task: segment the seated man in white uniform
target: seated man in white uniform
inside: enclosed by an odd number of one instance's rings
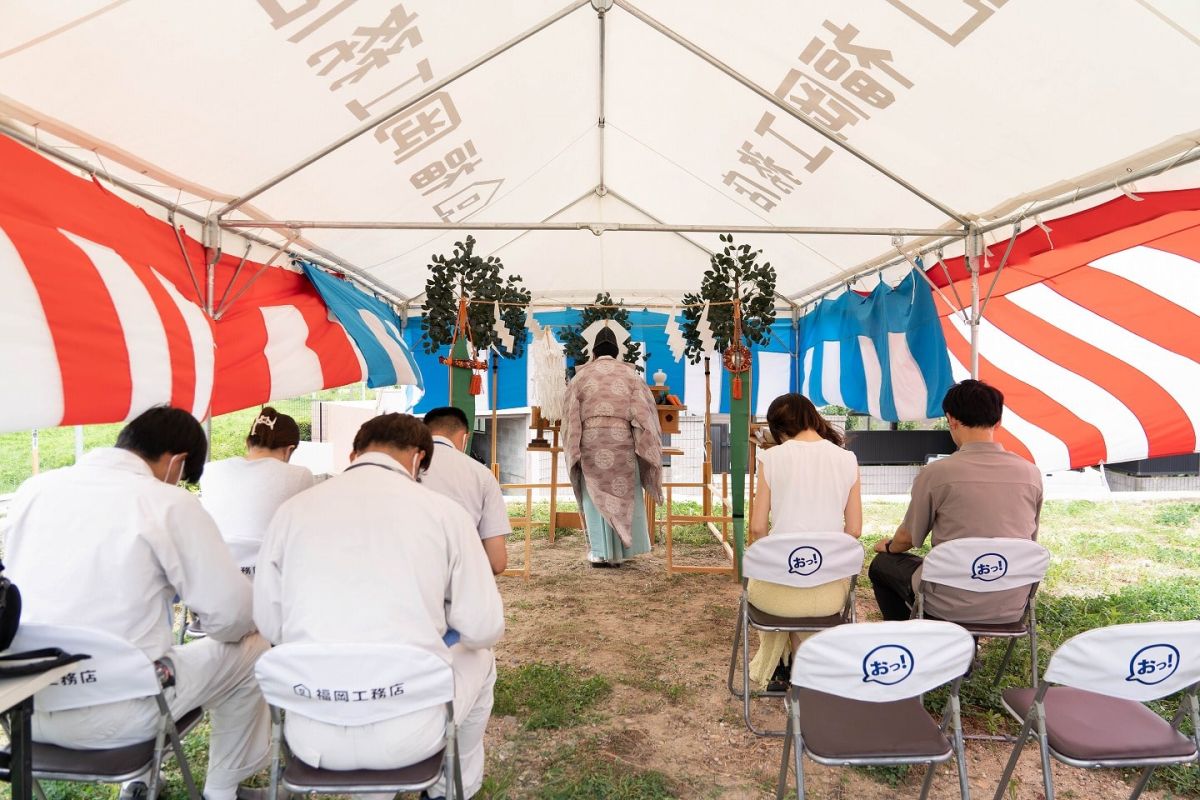
[[[231,800],[239,795],[238,782],[265,767],[269,756],[269,714],[253,673],[254,662],[269,646],[253,629],[250,582],[239,572],[213,521],[190,492],[176,486],[181,479],[195,484],[204,468],[207,445],[203,428],[186,410],[157,406],[136,417],[120,432],[115,447],[92,450],[75,465],[30,478],[19,490],[10,509],[11,526],[6,545],[7,574],[23,592],[23,621],[98,629],[130,642],[175,675],[175,685],[164,692],[176,718],[201,705],[210,712],[211,730],[205,797],[209,800]],[[54,712],[34,712],[33,740],[80,749],[106,749],[152,740],[159,711],[153,698]],[[203,618],[208,639],[173,647],[172,600],[177,596]],[[122,796],[137,796],[137,781],[126,784]]]
[[[501,574],[507,567],[506,537],[512,530],[500,485],[491,471],[464,452],[469,432],[467,415],[458,407],[441,407],[425,413],[424,420],[433,437],[434,450],[432,463],[422,478],[423,485],[457,502],[471,515],[494,574]]]
[[[416,417],[387,413],[366,422],[355,437],[351,464],[344,472],[286,501],[274,517],[259,555],[254,586],[254,615],[260,630],[272,643],[398,643],[425,648],[452,665],[455,682],[454,709],[458,724],[464,788],[468,797],[478,791],[483,780],[485,728],[492,708],[495,673],[492,649],[505,630],[502,603],[471,517],[454,502],[418,484],[419,473],[430,463],[433,447],[429,431]],[[444,733],[444,714],[440,706],[379,723],[353,727],[337,726],[288,713],[284,732],[293,754],[307,764],[335,770],[396,768],[420,762],[439,750]],[[430,796],[446,796],[444,781],[430,789]],[[449,630],[457,632],[458,643],[448,646]]]

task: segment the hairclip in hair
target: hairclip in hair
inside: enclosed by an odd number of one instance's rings
[[[252,433],[255,432],[260,424],[265,425],[273,431],[275,425],[278,420],[278,417],[274,418],[270,418],[260,414],[252,427]]]

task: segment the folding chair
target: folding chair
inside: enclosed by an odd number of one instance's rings
[[[161,684],[153,663],[143,652],[128,642],[103,632],[66,626],[22,623],[12,646],[16,652],[56,646],[70,652],[90,654],[90,658],[75,665],[77,669],[35,694],[36,710],[60,711],[128,700],[154,697],[160,713],[153,738],[134,745],[100,750],[84,750],[34,742],[32,750],[33,773],[38,796],[45,798],[38,780],[55,780],[82,783],[122,783],[136,778],[149,770],[148,795],[154,797],[159,788],[160,771],[168,740],[180,767],[189,798],[201,800],[182,747],[182,739],[202,718],[203,710],[197,707],[175,720],[162,691],[174,683]],[[6,761],[10,754],[6,751],[2,754]]]
[[[418,792],[433,786],[444,773],[450,798],[463,798],[462,779],[452,701],[454,690],[453,670],[444,660],[428,651],[406,645],[293,643],[277,646],[258,660],[255,673],[272,713],[272,749],[269,797],[275,798],[280,784],[288,793],[325,794],[354,794],[368,792]],[[295,714],[332,725],[353,727],[391,720],[444,704],[446,716],[445,736],[441,750],[420,763],[381,770],[332,770],[306,764],[287,750],[282,731],[284,713]]]
[[[741,594],[739,614],[735,628],[727,681],[729,692],[743,700],[743,717],[749,730],[759,736],[783,736],[785,731],[759,730],[751,721],[751,694],[749,676],[749,630],[792,633],[817,631],[855,621],[855,583],[864,559],[863,548],[857,539],[841,532],[819,532],[815,533],[774,533],[757,541],[744,552],[742,576],[797,588],[810,588],[849,577],[851,581],[842,609],[834,615],[816,618],[786,618],[768,614],[749,603],[745,583]],[[740,693],[734,685],[734,677],[740,649],[743,679]],[[783,696],[783,692],[760,692],[759,696]]]
[[[959,687],[974,655],[972,636],[954,623],[929,620],[850,624],[819,632],[799,645],[793,664],[788,705],[788,723],[775,798],[783,798],[788,782],[789,756],[793,754],[798,800],[805,798],[803,755],[820,764],[835,766],[880,766],[928,764],[920,796],[924,800],[931,788],[935,765],[956,758],[961,799],[970,800],[960,715]],[[950,695],[939,725],[922,706],[921,694],[950,683]],[[948,725],[952,730],[952,742],[945,737]]]
[[[1007,689],[1002,694],[1004,706],[1023,726],[996,791],[995,800],[1002,799],[1027,738],[1032,734],[1039,744],[1046,800],[1054,800],[1051,756],[1065,764],[1086,769],[1143,767],[1143,771],[1129,798],[1136,800],[1147,785],[1156,766],[1196,761],[1200,756],[1200,733],[1188,738],[1178,730],[1186,714],[1190,716],[1194,732],[1200,732],[1200,706],[1197,699],[1197,684],[1200,680],[1200,621],[1127,624],[1095,629],[1076,636],[1061,645],[1051,657],[1041,687]],[[1143,704],[1180,692],[1184,693],[1178,709],[1170,724]]]
[[[925,610],[925,593],[928,585],[935,584],[976,592],[987,593],[1029,587],[1025,608],[1017,621],[1005,623],[957,622],[975,637],[1005,638],[1009,640],[1006,652],[994,678],[994,684],[998,684],[1009,664],[1018,638],[1028,637],[1030,649],[1032,686],[1037,686],[1039,668],[1035,600],[1037,590],[1049,565],[1049,553],[1044,547],[1030,540],[1007,538],[969,538],[949,541],[932,548],[924,560],[914,616],[923,619]]]

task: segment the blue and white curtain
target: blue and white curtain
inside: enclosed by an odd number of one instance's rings
[[[424,388],[421,371],[412,355],[401,331],[402,326],[400,318],[387,304],[360,290],[348,281],[338,279],[306,263],[301,263],[302,268],[337,321],[344,327],[357,348],[364,362],[367,385],[372,388],[387,387],[399,385],[415,387],[414,403],[418,399]]]
[[[953,381],[946,345],[930,289],[913,271],[894,288],[882,283],[866,297],[851,291],[832,299],[819,301],[815,309],[801,319],[799,352],[802,366],[801,391],[819,407],[830,404],[839,405],[888,421],[919,420],[941,416],[941,400]]]

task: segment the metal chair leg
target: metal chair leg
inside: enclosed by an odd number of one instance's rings
[[[937,764],[932,761],[927,764],[927,768],[923,779],[921,791],[919,796],[920,800],[926,800],[931,787]],[[952,705],[948,700],[939,725],[939,730],[943,735],[951,722],[952,710]]]
[[[727,678],[727,687],[731,694],[739,698],[743,695],[734,686],[734,680],[742,629],[742,627],[745,623],[745,598],[743,597],[740,604],[738,616],[735,625],[731,655]]]
[[[268,797],[272,800],[278,799],[278,789],[282,768],[281,758],[282,722],[282,712],[278,709],[272,706],[270,710],[272,725],[269,777],[269,790]]]
[[[781,800],[786,793],[788,774],[790,766],[789,761],[792,744],[793,728],[789,709],[788,720],[785,733],[783,751],[781,759],[781,763],[777,781],[776,800]]]
[[[1008,640],[1008,644],[1003,658],[995,674],[993,681],[993,687],[999,684],[1009,665],[1014,651],[1017,639],[1015,636]]]
[[[793,703],[793,735],[795,740],[793,746],[794,767],[796,775],[797,789],[797,800],[805,800],[805,784],[803,764],[803,754],[804,748],[802,734],[799,727],[799,716],[798,703]]]
[[[1138,800],[1138,799],[1148,784],[1156,765],[1148,765],[1143,771],[1128,800]]]
[[[460,753],[457,735],[455,735],[452,745],[453,755],[453,779],[454,789],[453,796],[458,800],[465,800],[465,794],[462,774]]]
[[[158,705],[165,721],[165,731],[176,757],[185,785],[188,796],[192,800],[202,800],[202,796],[195,783],[182,744],[182,737],[174,720],[169,707],[164,696],[160,693],[157,697]],[[156,763],[154,772],[152,776],[152,785],[157,781],[159,770],[161,766],[161,754],[156,752]],[[155,796],[152,791],[151,797]]]
[[[741,629],[742,641],[743,695],[742,693],[744,722],[751,731],[755,733],[751,718],[751,691],[749,673],[749,626],[747,620],[743,616]]]
[[[1045,722],[1045,713],[1043,701],[1038,700],[1035,704],[1039,737],[1039,746],[1041,754],[1045,800],[1054,800],[1052,769],[1051,758],[1049,753],[1048,740]]]
[[[965,748],[961,717],[960,699],[956,690],[952,695],[953,727],[954,734],[955,756],[958,770],[961,800],[970,800],[970,792],[965,755]]]
[[[1035,689],[1039,688],[1038,678],[1039,668],[1039,651],[1036,612],[1032,606],[1030,610],[1029,625],[1030,655],[1031,661],[1031,687]]]
[[[1031,709],[1025,720],[1021,731],[1018,736],[1012,752],[997,787],[993,800],[1003,800],[1003,796],[1008,786],[1024,746],[1032,730],[1034,724],[1035,710]]]
[[[170,710],[161,692],[156,698],[160,712],[160,718],[156,728],[155,741],[150,775],[148,783],[148,793],[150,797],[156,797],[158,792],[162,765],[164,758],[167,733],[167,721],[170,717]]]
[[[928,796],[932,783],[937,764],[931,761],[927,766],[923,780],[921,790],[919,796],[919,800],[925,800]]]

